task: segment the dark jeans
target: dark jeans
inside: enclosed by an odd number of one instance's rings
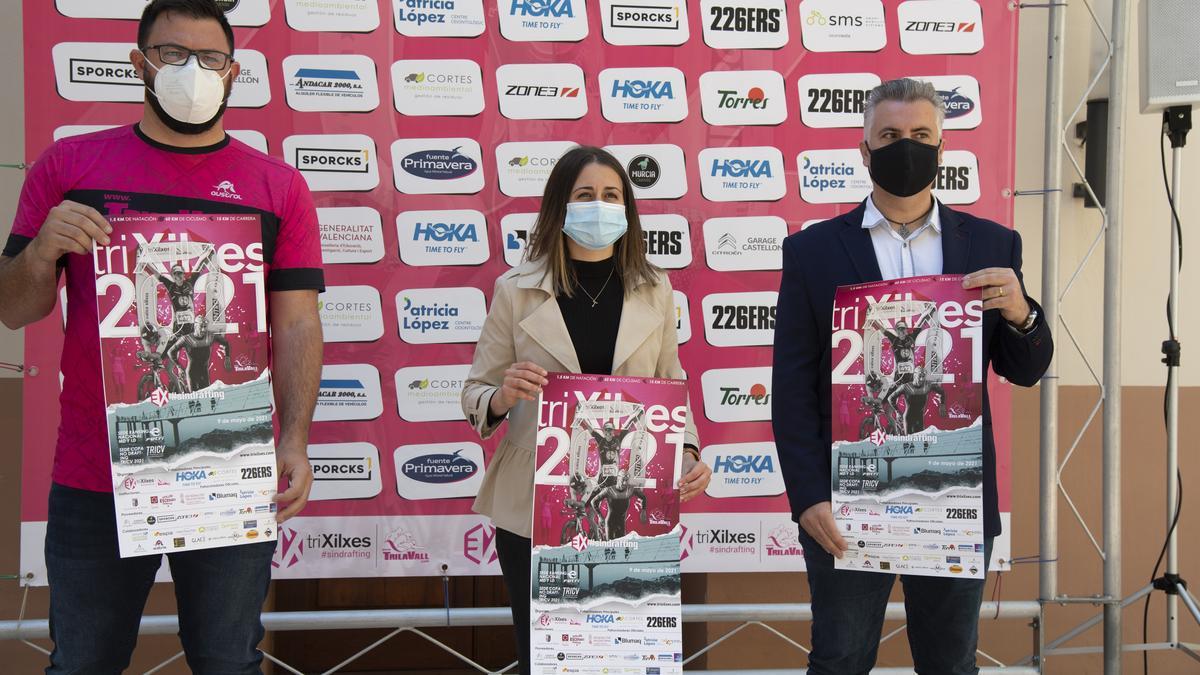
[[[894,583],[895,575],[834,569],[832,557],[801,528],[800,540],[804,550],[813,611],[812,644],[808,670],[809,675],[866,675],[875,665],[887,601]],[[985,582],[981,580],[969,580],[902,575],[907,619],[907,633],[916,671],[920,675],[973,675],[978,673],[975,661],[979,614]],[[985,539],[985,558],[990,561],[993,539]]]
[[[496,549],[505,585],[508,591],[515,630],[516,647],[521,675],[530,675],[531,671],[530,645],[531,553],[531,540],[497,527],[496,534]]]
[[[161,554],[121,559],[118,552],[115,515],[112,494],[79,490],[55,484],[51,487],[45,552],[50,588],[50,635],[55,644],[47,674],[105,675],[122,672],[129,664],[145,602],[162,558]],[[191,672],[206,675],[235,675],[261,673],[262,654],[256,649],[264,634],[259,615],[268,590],[274,541],[230,547],[168,554],[178,607],[181,640]]]

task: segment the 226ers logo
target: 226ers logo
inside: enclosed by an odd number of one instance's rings
[[[777,33],[781,30],[782,9],[778,8],[734,6],[725,6],[717,5],[709,9],[711,20],[709,29],[715,31],[725,31],[759,33]]]
[[[970,508],[947,508],[946,519],[960,519],[971,520],[978,519],[978,509]]]
[[[775,326],[776,306],[717,305],[712,308],[713,312],[712,329],[751,330],[773,330]]]

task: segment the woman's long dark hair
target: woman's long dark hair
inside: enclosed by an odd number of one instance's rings
[[[626,234],[614,245],[614,259],[617,270],[627,294],[642,281],[653,285],[657,283],[658,270],[647,260],[644,249],[643,237],[632,185],[623,167],[615,157],[601,148],[592,146],[578,146],[565,153],[556,163],[547,181],[537,219],[530,235],[531,239],[526,258],[531,261],[545,260],[546,273],[550,274],[556,295],[572,296],[577,284],[569,265],[566,238],[563,229],[567,208],[575,182],[583,169],[593,163],[601,164],[613,170],[620,177],[628,227]]]

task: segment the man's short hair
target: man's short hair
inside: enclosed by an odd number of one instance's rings
[[[227,39],[230,53],[234,52],[234,37],[232,28],[224,12],[218,6],[215,0],[153,0],[147,4],[142,13],[138,28],[137,41],[139,49],[143,49],[148,46],[147,41],[153,25],[159,17],[165,14],[177,14],[196,19],[212,19],[220,25]]]
[[[864,108],[864,139],[868,136],[872,118],[875,107],[884,101],[897,101],[907,103],[922,101],[927,101],[934,107],[937,117],[939,134],[943,127],[945,116],[945,106],[935,87],[929,82],[915,80],[910,78],[900,78],[884,82],[872,89],[868,95]]]

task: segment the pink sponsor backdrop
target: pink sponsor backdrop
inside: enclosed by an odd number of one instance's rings
[[[234,27],[237,47],[262,51],[267,59],[272,101],[264,107],[229,109],[225,128],[258,130],[266,136],[270,154],[281,158],[283,138],[295,134],[368,133],[376,143],[380,182],[370,192],[315,192],[317,207],[371,206],[381,213],[386,256],[375,264],[327,265],[328,285],[370,285],[380,290],[385,333],[378,341],[326,345],[326,364],[368,363],[380,370],[383,416],[372,421],[315,423],[312,443],[369,442],[379,448],[384,489],[373,499],[313,502],[304,514],[311,518],[470,515],[469,498],[411,501],[398,496],[390,454],[398,445],[476,440],[464,422],[407,423],[398,417],[394,373],[400,367],[469,363],[473,344],[411,345],[399,340],[394,296],[404,288],[477,286],[490,298],[494,279],[506,270],[498,222],[505,214],[537,211],[538,199],[503,196],[497,184],[494,147],[503,142],[563,140],[596,145],[672,143],[684,149],[689,192],[680,199],[639,201],[642,214],[678,214],[689,220],[694,261],[688,268],[670,272],[673,285],[690,298],[692,338],[679,349],[703,445],[771,441],[770,422],[714,423],[705,418],[700,376],[706,369],[769,366],[770,346],[716,348],[705,341],[702,299],[710,293],[778,290],[779,271],[714,272],[705,263],[702,223],[713,217],[776,215],[795,232],[808,220],[828,218],[852,209],[854,204],[810,204],[800,199],[796,157],[803,150],[854,148],[862,137],[860,128],[815,129],[802,124],[797,79],[808,74],[874,73],[884,80],[902,76],[971,75],[981,87],[982,124],[975,129],[947,132],[947,149],[968,149],[979,158],[979,200],[957,208],[1012,226],[1014,157],[1017,14],[1004,3],[983,3],[984,48],[970,55],[910,55],[900,49],[896,12],[898,0],[885,0],[887,45],[879,52],[819,53],[805,50],[797,1],[786,3],[789,44],[777,50],[718,50],[705,45],[700,3],[688,2],[690,39],[680,47],[612,46],[603,40],[598,2],[587,2],[589,35],[579,43],[513,42],[500,36],[497,1],[485,0],[486,32],[477,38],[409,38],[396,33],[391,1],[380,0],[380,26],[370,33],[299,32],[289,27],[282,0],[272,0],[270,21],[258,28]],[[48,0],[25,0],[26,158],[33,161],[50,143],[59,126],[129,124],[141,117],[139,104],[68,101],[57,92],[50,50],[59,42],[134,42],[136,21],[67,18]],[[22,522],[44,521],[58,414],[57,362],[62,338],[61,306],[47,319],[27,329],[26,363],[38,372],[25,378]],[[365,54],[375,60],[381,105],[369,113],[302,113],[287,107],[282,60],[291,54]],[[481,64],[486,107],[474,117],[405,117],[392,104],[391,64],[399,59],[472,59]],[[409,267],[399,259],[394,218],[401,210],[476,209],[486,214],[492,255],[486,264],[475,266]],[[475,195],[408,195],[394,190],[389,145],[398,138],[471,137],[481,142],[485,188]],[[494,70],[505,63],[577,63],[585,71],[588,113],[582,120],[509,120],[499,113]],[[602,117],[597,76],[603,68],[669,66],[682,70],[687,81],[689,116],[678,124],[613,124]],[[776,70],[785,78],[788,118],[778,126],[714,127],[703,121],[697,78],[709,70]],[[787,195],[775,202],[713,202],[703,199],[697,153],[707,147],[762,145],[781,149],[786,173]],[[684,524],[723,513],[786,514],[785,496],[716,499],[704,494],[684,507]],[[1001,511],[1009,512],[1009,391],[996,385],[992,399],[999,458]],[[448,527],[458,549],[470,549],[470,533]],[[719,569],[761,569],[760,564],[733,561]],[[385,573],[420,574],[420,570],[397,568]],[[495,440],[483,443],[490,458]]]

